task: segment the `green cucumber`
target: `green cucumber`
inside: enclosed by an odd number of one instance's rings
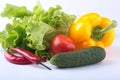
[[[92,46],[94,47],[87,48],[80,50],[73,51],[61,53],[55,55],[50,59],[50,63],[58,67],[63,67],[64,68],[71,67],[75,67],[87,65],[97,63],[101,61],[105,58],[106,54],[105,50],[103,48],[96,46]]]

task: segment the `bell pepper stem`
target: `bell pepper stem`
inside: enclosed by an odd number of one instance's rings
[[[103,34],[104,34],[111,29],[116,27],[117,26],[117,22],[114,20],[112,20],[110,25],[107,27],[100,30],[100,33]]]

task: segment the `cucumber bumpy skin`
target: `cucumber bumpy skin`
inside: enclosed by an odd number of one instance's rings
[[[50,60],[50,63],[58,67],[64,68],[71,67],[75,67],[87,65],[97,63],[101,61],[105,58],[106,54],[105,50],[103,48],[96,46],[92,46],[94,47],[87,48],[80,50],[73,51],[69,52],[66,52],[54,55]]]

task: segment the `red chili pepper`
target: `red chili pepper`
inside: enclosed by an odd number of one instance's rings
[[[10,49],[14,51],[19,54],[20,54],[30,61],[31,62],[36,64],[40,64],[47,68],[47,69],[52,70],[50,68],[45,65],[41,63],[41,61],[45,62],[46,60],[40,57],[36,56],[32,53],[26,50],[19,48],[12,48]]]
[[[11,50],[15,51],[17,53],[22,55],[27,59],[33,63],[36,63],[37,64],[42,61],[43,62],[47,61],[46,60],[40,57],[36,56],[32,53],[26,50],[19,48],[11,48]]]
[[[22,56],[17,56],[13,54],[8,51],[6,51],[4,55],[7,60],[12,63],[17,64],[31,64],[33,62],[31,62],[24,57]]]

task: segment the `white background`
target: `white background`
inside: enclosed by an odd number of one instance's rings
[[[48,66],[52,68],[52,71],[47,70],[43,68],[39,67],[35,65],[15,65],[10,63],[5,60],[4,55],[3,57],[4,52],[2,48],[0,48],[0,80],[40,80],[108,80],[120,80],[120,52],[120,24],[120,1],[118,0],[41,0],[40,2],[45,9],[47,9],[52,6],[54,6],[58,4],[62,6],[63,10],[64,11],[68,13],[74,14],[78,16],[80,16],[88,12],[96,12],[102,15],[103,16],[105,16],[115,20],[118,22],[118,25],[116,29],[115,28],[116,33],[116,37],[114,42],[112,46],[106,49],[107,53],[107,55],[105,59],[100,63],[88,66],[81,67],[75,68],[63,69],[59,69],[49,63],[50,62],[44,63]],[[35,5],[38,0],[0,0],[0,12],[3,11],[4,8],[6,3],[9,3],[20,6],[23,5],[27,6],[29,10],[32,10],[33,6],[35,6]],[[2,31],[4,29],[5,25],[9,20],[5,18],[0,17],[0,31]]]

